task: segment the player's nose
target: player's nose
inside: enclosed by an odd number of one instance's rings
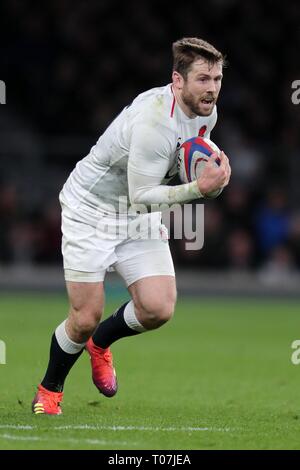
[[[217,85],[214,80],[210,80],[208,83],[206,91],[208,93],[215,94],[217,90]]]

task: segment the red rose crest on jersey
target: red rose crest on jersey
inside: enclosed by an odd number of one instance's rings
[[[198,136],[200,137],[204,137],[204,135],[207,129],[207,126],[205,125],[203,126],[199,129],[199,131]]]

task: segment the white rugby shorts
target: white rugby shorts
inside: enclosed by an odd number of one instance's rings
[[[175,276],[174,266],[169,246],[167,228],[160,222],[160,217],[154,216],[151,225],[151,237],[139,234],[128,238],[128,223],[120,224],[124,232],[122,236],[116,237],[115,221],[107,224],[106,229],[100,225],[89,224],[82,215],[71,210],[62,204],[62,251],[65,277],[65,281],[82,282],[96,282],[103,281],[107,271],[116,271],[124,280],[127,287],[139,279],[151,276],[162,275]],[[107,227],[110,234],[107,234]]]

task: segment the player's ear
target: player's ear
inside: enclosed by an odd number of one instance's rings
[[[178,89],[182,89],[184,82],[184,80],[182,76],[179,72],[175,71],[173,71],[172,76],[172,81],[174,86]]]

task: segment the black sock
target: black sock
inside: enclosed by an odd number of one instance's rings
[[[128,326],[124,319],[124,310],[126,306],[129,302],[127,302],[122,306],[112,315],[108,318],[102,322],[100,324],[95,332],[92,337],[93,341],[95,345],[105,349],[111,345],[112,343],[121,338],[139,334],[140,332],[134,330]]]
[[[48,390],[55,392],[62,392],[65,380],[70,370],[83,351],[83,349],[77,353],[73,354],[69,354],[62,350],[57,341],[56,337],[54,332],[52,337],[50,351],[50,356],[47,370],[44,379],[40,384]]]

